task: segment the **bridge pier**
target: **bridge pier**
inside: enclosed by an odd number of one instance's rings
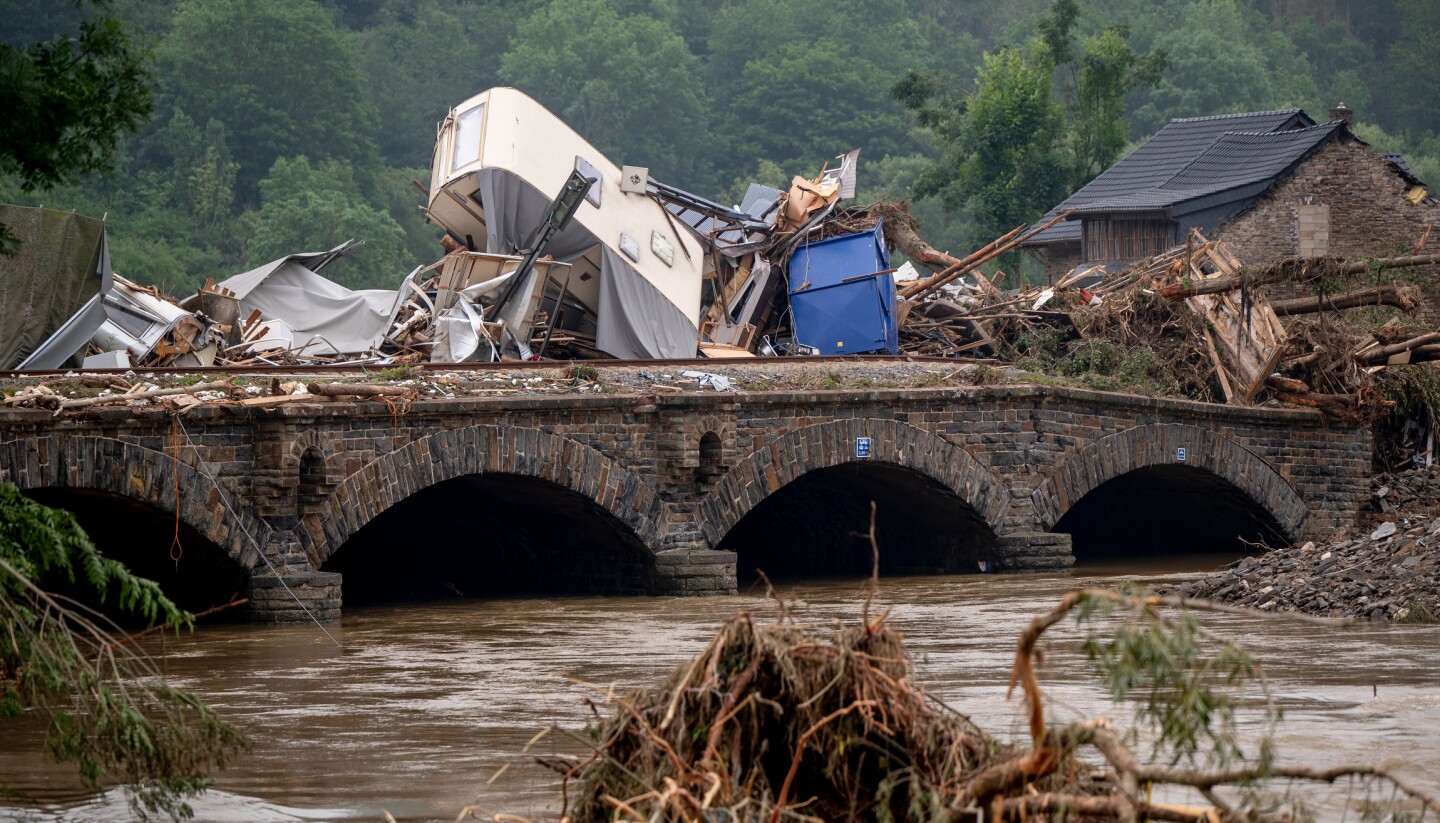
[[[738,591],[736,573],[737,556],[735,552],[697,549],[672,549],[657,552],[653,594],[679,596],[705,596],[734,594]]]
[[[250,599],[242,615],[247,622],[284,624],[309,622],[312,618],[323,623],[339,621],[341,614],[341,575],[337,573],[308,571],[283,572],[278,576],[265,568],[256,572],[249,582],[246,594]]]
[[[1022,532],[1005,535],[998,538],[988,560],[988,571],[995,573],[1066,573],[1075,563],[1070,535],[1065,533],[1033,532]]]
[[[240,615],[248,622],[285,624],[309,622],[312,618],[321,622],[334,622],[340,619],[342,602],[342,574],[316,571],[307,557],[296,534],[290,530],[273,529],[266,535],[263,560],[257,561],[243,595],[250,600]]]

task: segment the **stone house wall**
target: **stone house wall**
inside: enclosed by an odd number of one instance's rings
[[[1428,227],[1440,222],[1440,206],[1410,203],[1404,196],[1410,187],[1393,166],[1370,147],[1354,139],[1342,137],[1326,144],[1262,197],[1251,209],[1222,225],[1211,237],[1225,241],[1245,264],[1260,264],[1313,251],[1342,256],[1407,254]],[[1419,281],[1427,298],[1422,317],[1426,326],[1440,325],[1440,267],[1426,267],[1406,275]],[[1283,284],[1269,288],[1271,298],[1299,297],[1313,293],[1304,285]],[[1432,249],[1440,239],[1431,239]]]

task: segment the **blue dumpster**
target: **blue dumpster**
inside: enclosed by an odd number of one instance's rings
[[[898,353],[898,329],[896,323],[896,291],[881,226],[878,222],[872,231],[842,235],[803,245],[793,253],[788,266],[789,294],[794,335],[797,342],[816,348],[823,354]]]

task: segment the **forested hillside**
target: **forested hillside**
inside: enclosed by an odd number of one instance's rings
[[[425,180],[435,125],[451,105],[491,85],[513,85],[536,97],[618,162],[648,165],[655,177],[716,199],[733,200],[750,179],[777,185],[850,148],[862,147],[861,198],[934,193],[916,204],[928,236],[957,250],[984,237],[998,221],[1035,218],[1050,195],[1094,174],[1094,163],[1149,135],[1171,117],[1301,106],[1320,121],[1338,100],[1353,108],[1360,135],[1383,151],[1403,151],[1423,180],[1440,180],[1440,0],[1097,0],[1085,3],[1057,41],[1051,0],[138,0],[112,0],[99,10],[50,0],[0,0],[3,42],[20,47],[74,33],[88,15],[114,15],[148,48],[154,116],[121,144],[111,171],[41,192],[23,193],[15,179],[0,178],[0,199],[109,215],[114,264],[120,274],[182,293],[284,253],[320,249],[355,236],[366,248],[333,273],[358,286],[390,285],[416,264],[437,256],[436,231],[419,217],[413,179]],[[1016,94],[1037,84],[1049,107],[1034,124],[1016,116]],[[1105,82],[1118,91],[1116,112],[1085,102]],[[1011,168],[1036,177],[1027,202]],[[994,123],[1008,127],[998,145]]]

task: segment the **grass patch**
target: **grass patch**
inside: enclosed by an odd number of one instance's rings
[[[1440,623],[1440,618],[1422,601],[1416,598],[1410,598],[1391,618],[1392,622],[1401,624],[1428,625]]]
[[[381,370],[375,373],[374,378],[381,381],[390,382],[412,379],[418,375],[418,371],[414,366],[408,365],[401,365]]]

